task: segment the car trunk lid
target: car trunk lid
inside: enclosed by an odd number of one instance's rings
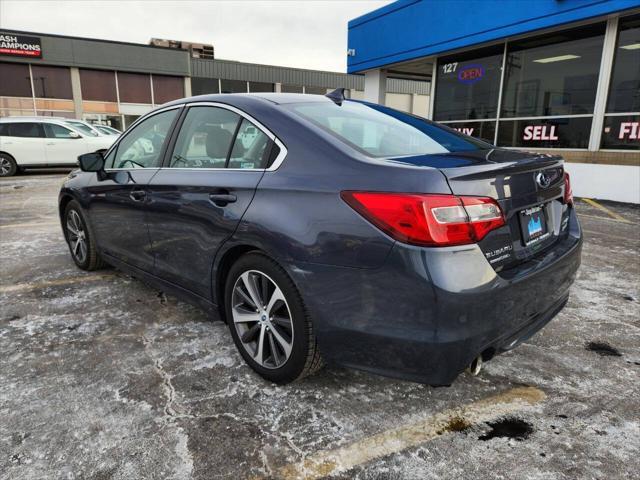
[[[445,176],[453,194],[463,196],[491,197],[497,200],[505,216],[506,225],[487,236],[479,244],[491,264],[498,270],[528,261],[539,252],[552,246],[566,227],[566,207],[562,202],[564,190],[564,175],[563,160],[559,156],[501,149],[496,148],[455,153],[398,158],[392,161],[403,163],[437,168]]]

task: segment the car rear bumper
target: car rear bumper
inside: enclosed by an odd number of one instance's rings
[[[290,270],[302,292],[314,322],[317,338],[323,355],[328,362],[394,377],[436,385],[449,385],[477,355],[483,355],[485,359],[514,347],[534,334],[553,318],[565,305],[580,262],[582,235],[575,213],[572,209],[566,237],[561,239],[549,250],[514,270],[497,274],[476,245],[446,249],[429,249],[396,244],[383,267],[376,269],[360,269],[306,264],[292,266]]]

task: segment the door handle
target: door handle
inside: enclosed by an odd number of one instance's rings
[[[236,202],[237,198],[236,195],[227,193],[219,193],[217,194],[209,194],[209,198],[214,204],[218,206],[223,207],[230,203]]]
[[[134,201],[139,202],[145,199],[146,195],[146,192],[142,190],[135,190],[130,193],[130,198]]]

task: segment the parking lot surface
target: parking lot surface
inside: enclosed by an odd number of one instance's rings
[[[585,235],[582,266],[567,307],[544,329],[520,347],[487,363],[479,377],[462,374],[451,387],[434,388],[329,366],[302,382],[280,387],[264,382],[241,361],[226,326],[203,312],[113,269],[85,273],[75,268],[64,242],[57,215],[57,193],[64,174],[31,174],[0,180],[0,479],[285,478],[432,479],[486,478],[577,479],[639,478],[640,466],[640,209],[624,205],[576,200]]]

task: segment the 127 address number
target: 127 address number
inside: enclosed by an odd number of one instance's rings
[[[444,74],[450,73],[454,73],[456,71],[458,64],[458,62],[452,62],[454,63],[449,63],[442,65],[442,69]]]

